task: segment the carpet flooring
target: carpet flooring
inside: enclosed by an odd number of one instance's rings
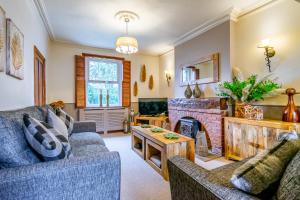
[[[121,158],[121,200],[171,200],[171,196],[170,191],[169,182],[166,181],[139,156],[135,152],[131,150],[131,134],[115,133],[110,133],[112,134],[102,135],[102,136],[106,144],[110,151],[119,151]],[[206,162],[200,160],[196,158],[194,162],[205,169],[210,170],[233,162],[228,160],[222,157]]]
[[[104,135],[103,138],[106,144],[110,151],[119,151],[121,158],[121,200],[170,200],[171,198],[169,184],[170,183],[166,181],[140,157],[136,153],[131,150],[131,139],[130,135],[126,135],[121,133],[114,133],[112,134]]]

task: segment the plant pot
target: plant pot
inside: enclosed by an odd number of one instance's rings
[[[234,112],[234,116],[240,118],[245,118],[245,108],[246,104],[242,102],[235,102],[235,104],[234,108],[235,108]]]

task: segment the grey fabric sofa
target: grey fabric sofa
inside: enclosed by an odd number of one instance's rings
[[[270,199],[276,199],[276,194],[278,187],[279,182],[275,184],[258,196],[253,196],[246,193],[235,188],[231,185],[230,180],[234,170],[240,166],[248,160],[246,160],[226,165],[209,171],[201,167],[182,157],[176,156],[168,160],[168,166],[171,192],[172,200],[254,200],[261,199],[265,200]],[[294,156],[297,163],[300,163],[299,157]],[[297,167],[293,170],[299,170]]]
[[[96,133],[96,126],[94,122],[75,122],[73,132],[70,138],[70,143],[72,148],[73,158],[47,162],[42,162],[35,164],[18,167],[0,169],[0,199],[41,199],[45,200],[49,199],[53,200],[60,199],[89,199],[112,200],[116,200],[120,199],[120,179],[121,175],[120,162],[120,158],[118,152],[111,152],[107,149],[103,140],[100,135]],[[16,120],[21,132],[22,129],[22,121],[23,113],[27,113],[32,116],[40,120],[45,120],[46,115],[45,110],[38,107],[30,107],[13,111],[1,111],[0,116]]]

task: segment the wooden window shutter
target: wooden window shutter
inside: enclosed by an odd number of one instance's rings
[[[125,107],[130,107],[131,105],[131,62],[126,60],[125,60],[123,62],[123,74],[122,91],[122,106]]]
[[[85,57],[83,56],[75,55],[75,104],[76,108],[85,108],[86,106],[86,88],[85,83],[86,85],[85,78]]]

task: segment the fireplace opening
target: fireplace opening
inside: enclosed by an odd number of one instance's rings
[[[175,131],[185,136],[193,138],[195,141],[195,153],[201,160],[206,161],[211,160],[216,155],[212,154],[212,147],[210,138],[206,131],[204,126],[197,120],[191,117],[182,117],[178,122],[175,128]]]

